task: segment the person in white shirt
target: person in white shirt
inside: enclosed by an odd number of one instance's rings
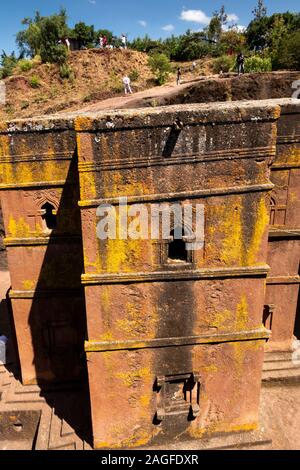
[[[132,94],[132,90],[130,84],[130,79],[127,75],[123,77],[124,90],[126,95],[129,93]]]
[[[125,49],[127,49],[127,39],[125,34],[122,34],[121,37],[122,47]]]
[[[67,47],[68,51],[70,51],[70,42],[68,38],[66,38],[65,41],[65,43]]]

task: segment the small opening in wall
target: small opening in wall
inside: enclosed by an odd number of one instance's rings
[[[298,298],[298,302],[296,316],[294,330],[294,334],[297,339],[300,340],[300,291],[299,289]],[[299,266],[299,270],[298,273],[300,277],[300,264]]]
[[[175,234],[175,231],[173,230],[170,235],[171,240],[168,247],[168,260],[172,262],[189,262],[188,252],[186,249],[186,245],[185,241],[181,238],[180,239],[174,238]]]
[[[55,207],[51,204],[47,202],[42,207],[43,213],[42,218],[44,221],[48,229],[51,230],[55,229],[57,226],[57,220],[56,211]]]

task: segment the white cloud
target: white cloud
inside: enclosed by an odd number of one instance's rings
[[[96,0],[88,0],[89,2],[90,3],[94,5],[97,3]]]
[[[237,24],[237,25],[232,26],[224,25],[223,27],[223,31],[225,31],[225,32],[233,30],[241,33],[246,31],[247,27],[246,26]]]
[[[210,23],[211,18],[206,15],[202,10],[182,10],[180,17],[181,20],[186,21],[207,25]]]
[[[147,22],[144,20],[139,20],[138,22],[141,26],[145,28],[146,26],[147,28]]]
[[[170,24],[168,24],[164,26],[163,25],[162,30],[169,32],[174,31],[175,28],[174,25]]]
[[[227,21],[232,22],[236,22],[240,19],[239,18],[235,13],[230,13],[232,14],[228,14],[227,17]]]

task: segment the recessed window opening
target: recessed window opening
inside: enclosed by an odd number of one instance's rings
[[[47,228],[47,229],[52,230],[56,228],[57,226],[57,221],[56,210],[54,206],[48,202],[42,206],[42,218]]]
[[[172,230],[171,234],[170,235],[170,240],[171,240],[168,246],[168,260],[174,262],[187,262],[189,261],[188,252],[186,249],[186,245],[185,241],[181,238],[180,239],[174,238],[175,236],[175,230]]]

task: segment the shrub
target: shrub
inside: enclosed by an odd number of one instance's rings
[[[56,63],[60,65],[66,63],[68,52],[65,46],[52,44],[51,43],[46,46],[42,46],[41,51],[41,58],[43,63]]]
[[[224,55],[214,60],[216,61],[214,61],[213,69],[215,73],[220,73],[222,70],[225,74],[226,73],[230,71],[234,68],[235,62],[235,57],[226,55]]]
[[[273,64],[275,69],[283,69],[300,70],[300,30],[290,35],[285,36],[281,41],[279,45],[277,53],[274,59]]]
[[[15,55],[14,52],[12,54],[8,55],[3,51],[1,55],[1,59],[0,61],[1,65],[0,74],[3,79],[8,77],[12,74],[14,70],[17,65],[18,60]]]
[[[25,102],[22,102],[20,107],[21,107],[22,110],[26,109],[30,106],[29,102],[23,101]]]
[[[74,73],[70,67],[66,64],[62,64],[60,67],[59,72],[61,78],[64,79],[74,79]]]
[[[157,84],[161,85],[165,83],[169,75],[172,70],[171,65],[168,58],[165,54],[156,53],[149,57],[149,59],[148,63],[150,67],[156,78]]]
[[[40,85],[40,79],[37,75],[33,75],[30,79],[29,83],[32,88],[38,88]]]
[[[33,63],[29,60],[23,59],[19,61],[18,64],[19,67],[22,72],[26,72],[31,70],[33,66]]]
[[[263,72],[267,72],[272,71],[272,62],[270,57],[266,57],[264,58],[257,56],[252,56],[245,59],[245,72],[248,73]]]
[[[139,70],[134,69],[129,75],[130,80],[133,82],[137,81],[139,79],[140,75],[141,74],[137,71]]]

